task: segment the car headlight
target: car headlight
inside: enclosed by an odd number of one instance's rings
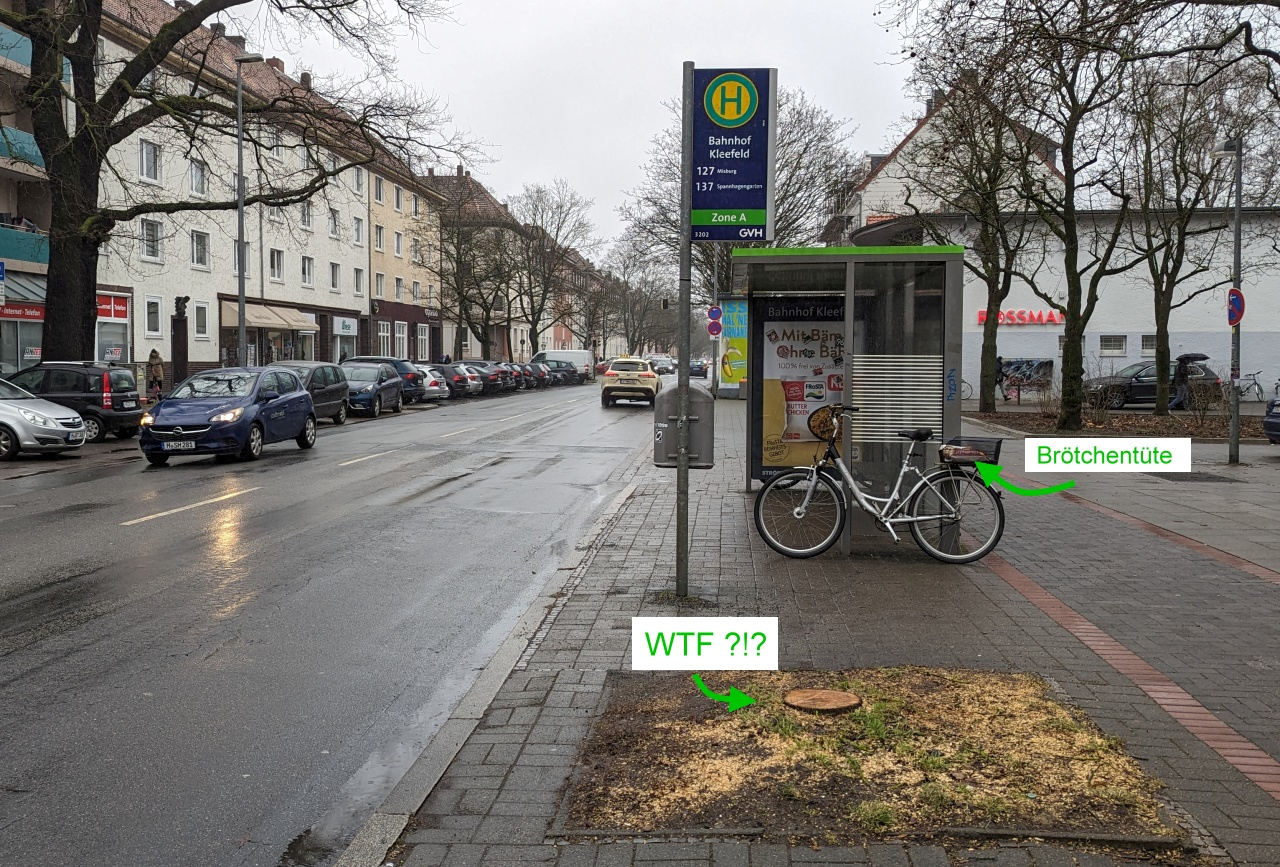
[[[34,425],[42,427],[54,427],[55,424],[53,420],[43,415],[27,409],[19,409],[21,415],[29,422]]]
[[[238,407],[231,410],[215,415],[210,418],[210,422],[218,423],[219,422],[233,422],[239,420],[243,414],[243,407]]]
[[[360,389],[360,393],[369,393],[373,391],[375,387],[372,383]]]
[[[139,422],[140,426],[149,426],[153,425],[155,420],[153,415],[149,412],[144,413]]]

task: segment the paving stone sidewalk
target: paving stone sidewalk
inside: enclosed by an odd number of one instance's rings
[[[1195,712],[1209,714],[1270,761],[1280,755],[1280,636],[1274,626],[1280,603],[1280,586],[1063,498],[1005,498],[1009,524],[997,565],[944,566],[926,557],[909,541],[895,547],[876,540],[850,560],[832,552],[811,560],[788,560],[766,549],[750,523],[751,496],[742,490],[744,404],[732,400],[717,403],[717,468],[692,474],[690,592],[714,606],[696,614],[779,616],[782,667],[826,669],[903,664],[954,666],[1040,673],[1109,733],[1122,738],[1148,771],[1164,781],[1173,811],[1194,830],[1193,839],[1223,863],[1280,864],[1280,804],[1255,781],[1266,767],[1249,777],[1151,697],[1178,693]],[[644,451],[615,474],[631,493],[569,577],[542,627],[393,850],[396,867],[484,864],[635,865],[743,865],[833,863],[921,867],[947,864],[1106,865],[1111,859],[1044,844],[1003,845],[980,849],[885,843],[813,849],[726,838],[568,840],[554,833],[567,781],[601,706],[607,673],[628,668],[630,618],[678,614],[657,595],[674,587],[675,472],[655,469]],[[1104,637],[1132,657],[1096,648]]]

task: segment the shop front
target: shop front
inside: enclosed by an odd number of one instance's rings
[[[45,307],[44,275],[20,275],[10,272],[6,278],[6,302],[0,306],[0,375],[5,375],[41,362]],[[131,362],[131,298],[130,294],[99,292],[96,297],[97,309],[94,360],[126,363]]]
[[[285,360],[314,360],[318,327],[314,314],[305,314],[292,308],[252,303],[245,303],[245,318],[247,349],[245,362],[250,366],[263,365]],[[221,342],[223,363],[229,365],[237,363],[239,331],[238,302],[224,299],[221,303]]]
[[[430,362],[443,351],[439,344],[432,342],[432,327],[438,331],[440,324],[439,309],[379,299],[373,302],[371,354],[407,359],[420,363]]]

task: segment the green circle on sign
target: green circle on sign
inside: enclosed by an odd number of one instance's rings
[[[720,74],[710,82],[704,94],[704,109],[708,117],[719,126],[727,128],[736,128],[748,123],[753,117],[758,107],[759,97],[755,84],[746,76],[735,72]]]

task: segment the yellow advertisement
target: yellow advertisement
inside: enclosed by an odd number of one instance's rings
[[[762,438],[762,467],[806,466],[825,450],[825,443],[835,428],[844,388],[843,322],[800,322],[766,322],[763,327]]]
[[[740,385],[746,376],[747,368],[747,301],[726,301],[721,304],[723,313],[721,319],[723,330],[721,339],[720,378],[721,385]]]

